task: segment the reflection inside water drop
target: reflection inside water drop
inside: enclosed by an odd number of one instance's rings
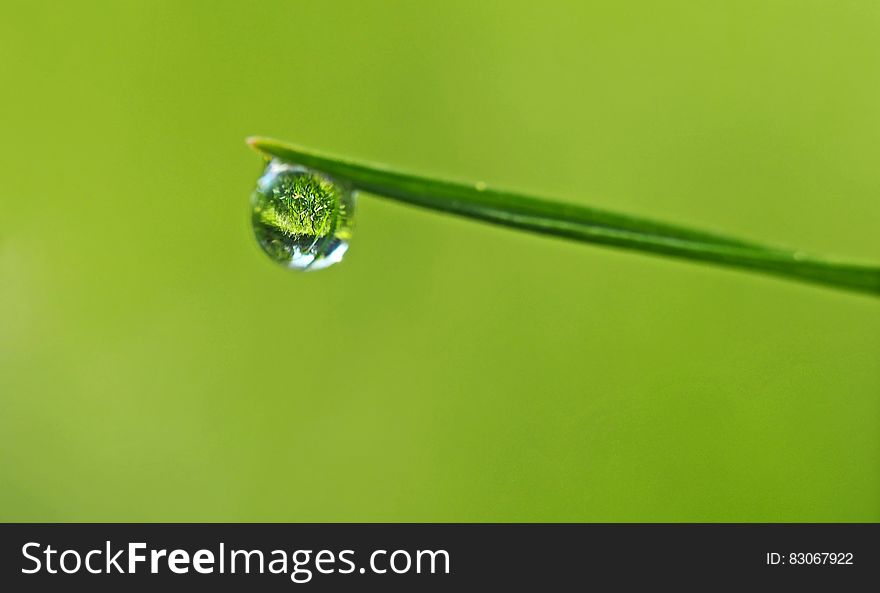
[[[323,269],[341,261],[347,249],[351,236],[354,208],[354,196],[351,190],[310,169],[273,160],[269,162],[252,196],[252,219],[255,236],[261,248],[271,259],[292,269],[303,270]]]

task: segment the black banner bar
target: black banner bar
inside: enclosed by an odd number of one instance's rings
[[[7,591],[52,590],[81,585],[91,591],[147,590],[190,591],[200,587],[228,586],[263,591],[380,589],[384,591],[447,591],[456,588],[499,587],[538,588],[599,585],[626,588],[651,584],[702,589],[720,585],[849,586],[877,582],[880,575],[880,524],[5,524],[0,526],[0,588]]]

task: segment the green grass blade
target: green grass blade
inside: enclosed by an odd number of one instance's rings
[[[687,259],[770,274],[833,287],[858,291],[880,296],[880,267],[839,261],[775,247],[627,215],[521,195],[517,193],[488,188],[481,184],[472,185],[432,179],[398,172],[379,166],[353,162],[323,155],[281,141],[253,136],[247,142],[264,155],[317,170],[358,190],[434,210],[544,234],[649,253]]]

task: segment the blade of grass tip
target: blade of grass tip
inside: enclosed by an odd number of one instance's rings
[[[880,296],[880,267],[837,261],[795,251],[669,224],[638,217],[532,197],[513,192],[488,188],[481,184],[466,184],[440,180],[398,172],[379,165],[360,163],[324,155],[281,141],[260,137],[250,137],[247,143],[265,156],[317,170],[358,190],[430,209],[529,231],[592,243],[693,260],[770,274],[833,287],[858,291]]]

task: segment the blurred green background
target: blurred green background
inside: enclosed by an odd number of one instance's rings
[[[345,263],[329,271],[303,275],[285,271],[260,253],[250,233],[247,202],[262,162],[244,143],[245,136],[262,133],[332,153],[426,174],[496,185],[808,249],[876,261],[880,258],[880,7],[874,2],[799,0],[625,2],[40,2],[4,0],[0,13],[0,512],[1,520],[253,521],[880,521],[880,310],[874,298],[537,237],[361,196],[354,242]]]

